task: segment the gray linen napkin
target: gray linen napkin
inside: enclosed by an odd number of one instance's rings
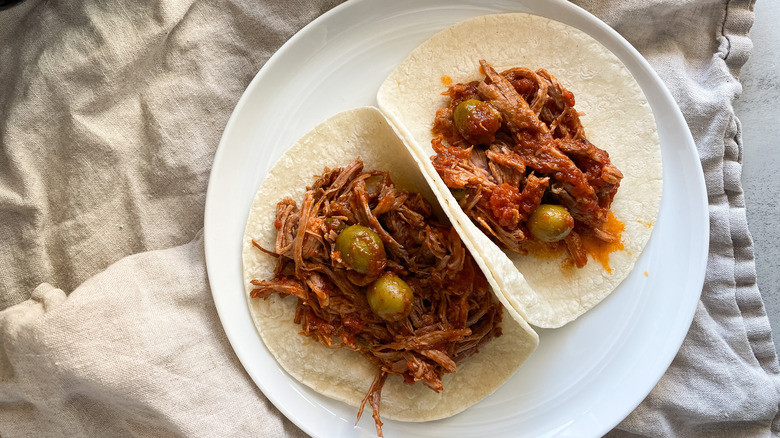
[[[650,436],[760,436],[780,433],[780,418],[777,414],[780,388],[780,371],[768,321],[756,282],[752,243],[748,230],[740,176],[742,149],[739,123],[731,105],[742,89],[736,78],[752,47],[748,32],[753,22],[752,0],[725,1],[707,0],[673,5],[663,1],[646,2],[641,8],[629,3],[578,2],[600,17],[633,44],[654,67],[674,96],[692,132],[702,161],[710,206],[710,253],[703,292],[692,326],[676,358],[660,382],[642,404],[620,424],[619,429]]]
[[[272,53],[298,29],[340,1],[265,1],[130,0],[66,2],[30,0],[0,13],[0,242],[0,363],[0,436],[303,436],[253,385],[228,345],[212,303],[205,272],[201,229],[207,180],[215,148],[230,113],[248,82]],[[647,399],[612,433],[616,436],[763,436],[779,433],[780,373],[768,323],[757,288],[739,178],[741,143],[731,103],[741,90],[736,77],[751,48],[747,33],[753,19],[750,0],[648,0],[640,1],[577,1],[626,36],[651,62],[679,102],[697,142],[708,187],[712,235],[706,283],[694,323],[674,363]]]

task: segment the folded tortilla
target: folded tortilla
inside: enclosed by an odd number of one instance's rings
[[[416,155],[442,203],[451,211],[460,235],[477,247],[505,297],[522,317],[533,325],[550,328],[559,327],[575,319],[608,296],[630,273],[650,237],[659,210],[662,191],[662,164],[657,130],[650,106],[636,81],[616,56],[590,36],[574,28],[546,18],[522,13],[482,16],[459,23],[438,33],[413,51],[385,80],[377,95],[378,105]],[[467,217],[431,164],[430,157],[435,154],[431,146],[431,129],[437,108],[447,107],[448,98],[442,95],[449,83],[462,83],[482,79],[477,61],[484,59],[499,72],[512,67],[545,68],[575,95],[577,110],[586,114],[581,119],[589,141],[607,152],[624,176],[611,208],[617,219],[626,225],[622,237],[625,250],[610,253],[610,274],[596,260],[590,260],[585,267],[562,272],[560,259],[542,259],[502,250]]]
[[[360,354],[347,348],[327,348],[300,333],[300,326],[293,322],[297,298],[292,296],[281,298],[275,294],[267,300],[250,298],[251,279],[272,279],[276,260],[253,247],[252,239],[265,248],[274,248],[276,236],[274,225],[277,202],[288,195],[299,204],[307,187],[325,167],[334,168],[349,164],[356,156],[362,159],[366,169],[387,170],[398,188],[420,193],[436,208],[437,202],[418,164],[378,109],[366,107],[338,114],[319,125],[297,142],[272,168],[258,190],[250,210],[243,245],[243,273],[249,309],[257,330],[268,349],[288,374],[321,394],[357,407],[367,392],[377,371],[376,367]],[[496,294],[506,307],[502,325],[503,335],[491,341],[476,354],[458,365],[457,372],[443,376],[444,391],[438,394],[421,384],[406,385],[399,376],[389,376],[382,390],[381,418],[408,421],[425,421],[449,417],[463,410],[492,393],[512,375],[538,344],[538,336],[504,299],[501,294]],[[478,255],[467,242],[468,247],[495,291],[498,286]]]

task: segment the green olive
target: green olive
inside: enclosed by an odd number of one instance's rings
[[[495,132],[501,127],[501,115],[497,110],[487,103],[476,99],[468,99],[458,104],[453,112],[453,120],[456,128],[461,135],[471,144],[491,144],[495,138]]]
[[[335,248],[341,255],[343,262],[348,268],[358,272],[358,273],[376,276],[380,275],[386,264],[386,253],[381,239],[376,232],[364,226],[358,225],[351,225],[340,232],[335,242]]]
[[[574,226],[574,220],[570,213],[563,207],[559,205],[546,204],[542,204],[533,211],[527,222],[527,226],[534,237],[539,240],[546,242],[554,242],[562,240],[570,233]]]
[[[466,198],[468,194],[468,190],[466,189],[454,188],[450,188],[450,190],[452,194],[457,201],[461,201]]]
[[[369,286],[366,293],[367,300],[370,307],[375,314],[386,321],[395,322],[407,317],[411,313],[413,298],[413,291],[403,280],[393,273],[386,273]]]

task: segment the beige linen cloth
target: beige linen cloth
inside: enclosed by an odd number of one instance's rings
[[[206,276],[201,233],[205,195],[212,158],[228,117],[247,84],[273,52],[302,27],[340,1],[183,0],[28,0],[0,13],[0,437],[245,436],[305,436],[275,409],[247,376],[228,343],[214,309]],[[740,183],[741,139],[731,103],[741,90],[737,76],[752,47],[747,34],[753,20],[751,0],[577,1],[629,39],[653,65],[677,99],[697,142],[708,186],[712,235],[706,282],[693,325],[675,361],[648,398],[610,434],[617,436],[768,436],[779,433],[780,372],[766,315],[758,291]]]

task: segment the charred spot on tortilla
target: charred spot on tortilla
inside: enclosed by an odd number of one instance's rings
[[[597,260],[609,274],[609,253],[623,248],[621,241],[622,224],[611,214],[610,207],[624,175],[611,161],[608,153],[589,142],[575,106],[575,96],[545,69],[512,68],[499,73],[484,60],[480,60],[480,71],[484,79],[450,85],[444,95],[450,99],[448,105],[437,110],[432,129],[432,147],[436,154],[431,157],[434,168],[455,197],[462,210],[489,236],[502,247],[519,254],[545,257],[549,254],[567,254],[563,267],[583,268],[589,257]]]
[[[347,166],[324,171],[307,189],[300,204],[288,196],[277,203],[274,224],[276,231],[275,249],[264,249],[253,241],[257,250],[277,258],[272,279],[252,279],[251,299],[269,299],[272,295],[297,297],[294,322],[300,326],[300,333],[327,347],[352,349],[378,368],[358,411],[358,420],[367,401],[372,408],[378,436],[382,436],[382,423],[379,416],[381,391],[389,375],[398,375],[408,384],[420,383],[437,392],[444,390],[442,375],[456,372],[461,361],[479,352],[480,348],[501,335],[502,307],[493,297],[487,280],[453,228],[435,221],[430,204],[419,194],[397,189],[388,172],[364,171],[362,161],[356,158]]]

